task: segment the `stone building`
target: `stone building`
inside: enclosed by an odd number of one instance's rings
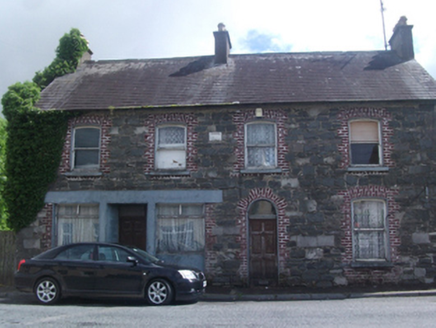
[[[436,81],[414,60],[412,26],[400,24],[395,27],[388,51],[283,53],[232,55],[229,33],[221,26],[215,33],[215,54],[210,56],[164,59],[84,61],[75,73],[58,78],[43,91],[38,107],[44,110],[78,111],[82,114],[70,121],[57,179],[46,196],[46,204],[34,224],[18,233],[19,254],[32,255],[50,247],[71,242],[98,240],[134,244],[169,262],[181,263],[205,269],[210,285],[265,285],[327,287],[343,285],[401,283],[434,283],[436,272],[436,220],[435,123]]]

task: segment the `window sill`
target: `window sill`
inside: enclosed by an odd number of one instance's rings
[[[378,261],[376,260],[370,260],[366,261],[362,260],[361,261],[357,260],[356,261],[351,263],[351,267],[354,268],[389,268],[393,267],[393,264],[390,262],[383,260]]]
[[[190,175],[190,171],[185,170],[181,171],[173,171],[170,170],[166,171],[152,171],[148,173],[144,174],[146,175],[155,176],[188,176]]]
[[[258,168],[260,169],[244,169],[240,171],[243,174],[273,174],[282,173],[282,169],[280,168],[268,169],[264,169]]]
[[[103,175],[103,173],[98,171],[70,171],[72,172],[68,172],[61,174],[68,177],[99,177]]]
[[[389,168],[387,167],[383,167],[379,166],[375,167],[369,166],[355,166],[353,167],[348,167],[347,170],[349,172],[363,172],[361,171],[368,172],[388,172],[389,170]]]

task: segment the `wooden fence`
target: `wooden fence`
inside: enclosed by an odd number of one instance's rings
[[[9,286],[13,285],[13,277],[15,270],[15,253],[16,249],[15,240],[15,233],[11,231],[0,231],[0,285]]]

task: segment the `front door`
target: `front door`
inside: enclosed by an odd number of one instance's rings
[[[144,250],[146,250],[146,227],[147,223],[146,216],[146,205],[121,205],[119,208],[119,243],[124,245],[135,246]]]
[[[277,222],[274,208],[271,203],[264,201],[259,201],[252,208],[249,213],[249,230],[250,254],[249,258],[250,284],[253,286],[276,286],[278,281],[278,268],[277,245]],[[267,214],[265,210],[269,212]]]

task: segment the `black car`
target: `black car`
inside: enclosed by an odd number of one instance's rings
[[[15,285],[18,290],[34,293],[39,302],[46,304],[53,304],[63,297],[69,296],[114,297],[146,299],[151,305],[165,305],[175,300],[196,301],[207,285],[203,272],[196,270],[165,264],[157,258],[138,248],[105,243],[76,243],[53,248],[33,258],[20,261],[15,276]]]

